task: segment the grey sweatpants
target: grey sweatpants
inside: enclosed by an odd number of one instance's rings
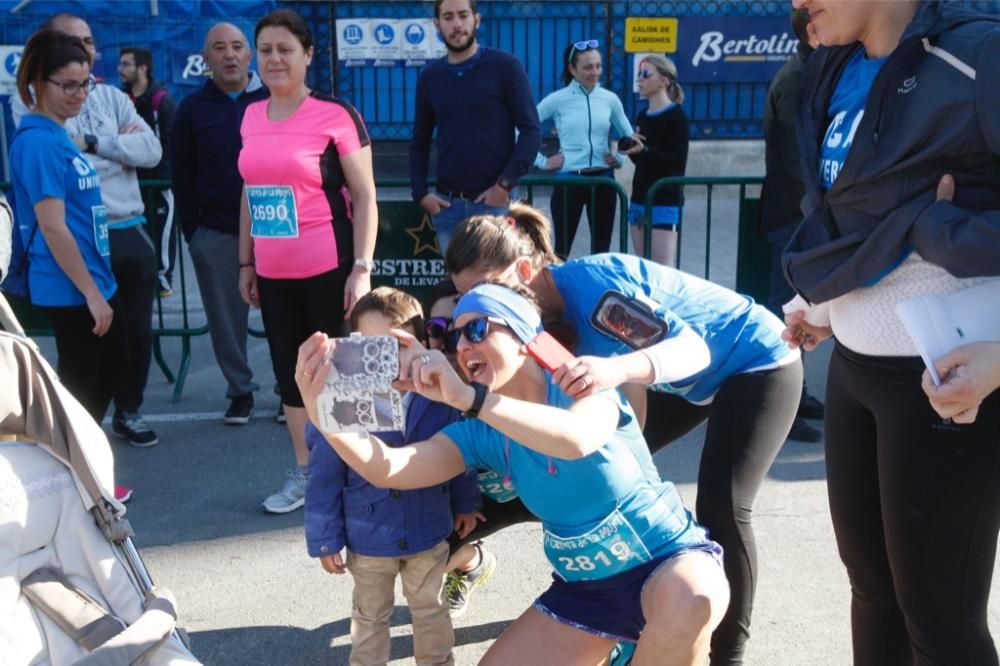
[[[260,387],[253,381],[253,374],[247,360],[248,306],[241,297],[238,286],[238,236],[203,227],[198,227],[189,241],[189,250],[195,268],[212,344],[218,365],[227,382],[227,398],[231,398],[252,393]]]

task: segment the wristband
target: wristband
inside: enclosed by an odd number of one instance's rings
[[[475,392],[473,403],[470,408],[463,413],[463,418],[472,419],[478,418],[479,413],[483,405],[489,389],[484,384],[477,382],[471,382],[471,385]]]
[[[239,266],[240,271],[244,268],[251,267],[255,267],[255,262],[250,261],[252,262],[244,263],[240,263]]]

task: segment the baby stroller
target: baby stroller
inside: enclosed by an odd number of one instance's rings
[[[24,335],[4,296],[0,295],[0,366],[0,666],[59,665],[115,666],[129,664],[176,666],[198,664],[176,627],[175,603],[169,591],[155,586],[131,540],[132,530],[124,516],[125,508],[113,498],[112,451],[101,428],[59,381],[34,344]],[[9,208],[0,205],[0,238],[10,238]],[[10,254],[0,257],[0,274],[5,274]]]

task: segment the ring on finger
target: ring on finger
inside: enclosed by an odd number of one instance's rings
[[[303,375],[308,378],[312,378],[313,377],[313,373],[308,371],[309,370],[303,370]]]
[[[430,359],[429,355],[425,354],[420,357],[420,360],[422,365],[428,363]]]

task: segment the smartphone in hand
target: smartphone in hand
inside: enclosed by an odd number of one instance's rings
[[[573,354],[547,332],[542,331],[526,345],[529,355],[537,361],[542,367],[552,373],[567,362],[575,358]]]

